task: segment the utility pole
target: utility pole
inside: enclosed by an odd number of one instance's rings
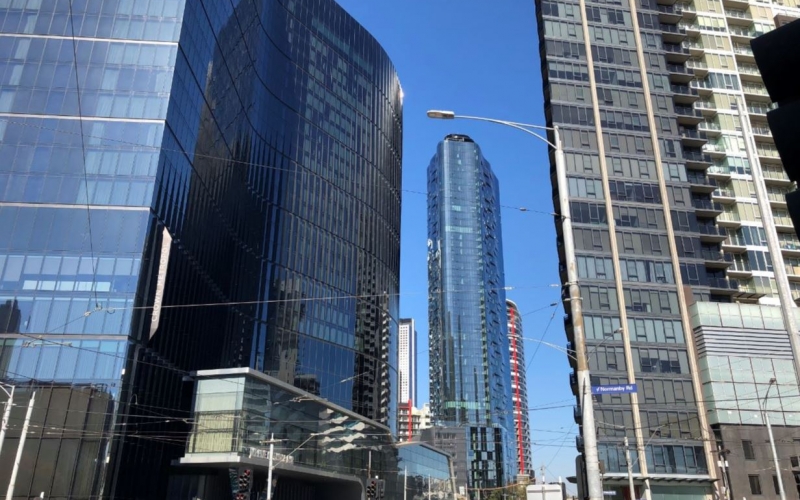
[[[18,473],[23,451],[35,399],[35,392],[33,392],[30,399],[18,446],[15,460],[7,489],[6,500],[12,500],[16,479]]]
[[[10,386],[10,391],[6,389],[4,385],[0,385],[0,389],[4,391],[8,397],[8,398],[5,404],[5,407],[2,419],[2,425],[0,428],[0,451],[1,453],[9,420],[10,416],[10,412],[13,404],[13,397],[15,389],[15,386]]]
[[[267,487],[267,500],[271,500],[272,496],[272,492],[273,486],[272,484],[273,466],[274,436],[273,432],[270,437],[269,452],[268,470]]]
[[[582,418],[581,424],[584,446],[584,454],[589,500],[603,500],[603,488],[600,477],[599,462],[591,385],[584,334],[584,324],[578,274],[569,198],[569,190],[566,172],[566,165],[559,131],[556,126],[553,131],[555,143],[555,163],[559,196],[563,243],[569,289],[569,300],[575,352],[579,399]]]
[[[407,500],[407,484],[408,476],[407,465],[404,469],[403,497],[403,500]]]
[[[368,465],[367,469],[368,475],[367,473],[368,479],[370,479],[372,478],[371,473],[371,459],[372,457],[371,450],[368,450]]]
[[[775,444],[771,425],[768,413],[765,408],[762,407],[760,399],[759,401],[759,408],[763,415],[764,416],[768,432],[774,463],[779,491],[780,500],[786,500],[786,497],[783,483],[781,475],[780,463],[778,458]],[[776,382],[776,378],[770,378],[769,385],[764,399],[765,401],[765,406],[772,385]]]
[[[718,446],[719,462],[719,466],[721,470],[721,474],[723,483],[724,493],[724,500],[732,500],[731,490],[730,490],[728,482],[728,475],[727,468],[728,470],[727,453],[730,451],[722,448],[723,447]]]
[[[630,493],[630,500],[636,500],[635,489],[633,478],[633,465],[631,460],[630,455],[629,443],[627,435],[624,438],[624,442],[625,454],[627,469],[628,480]]]

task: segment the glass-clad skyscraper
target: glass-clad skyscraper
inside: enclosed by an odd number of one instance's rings
[[[626,433],[638,458],[634,473],[637,498],[700,497],[711,492],[716,476],[715,457],[700,383],[688,309],[694,301],[778,303],[774,266],[783,267],[782,252],[795,289],[797,242],[782,197],[791,184],[783,172],[764,117],[771,106],[747,41],[798,10],[796,0],[772,4],[746,0],[566,0],[559,2],[536,0],[547,124],[560,127],[564,147],[592,386],[636,382],[638,393],[597,396],[595,406],[600,458],[605,463],[605,486],[626,489],[626,464],[620,443]],[[759,164],[764,175],[768,199],[759,199],[753,183],[752,168]],[[769,254],[765,234],[776,232],[782,250]],[[567,336],[572,340],[572,318],[566,318]],[[768,210],[774,223],[762,216]]]
[[[13,498],[83,499],[105,497],[152,499],[164,495],[170,460],[183,454],[193,385],[183,379],[193,370],[226,367],[252,367],[394,428],[399,251],[402,94],[393,64],[374,38],[332,0],[104,0],[66,1],[0,1],[0,315],[0,369],[3,382],[16,385],[12,422],[21,422],[29,396],[35,389],[37,401]],[[21,431],[12,425],[0,455],[0,483],[6,485]]]
[[[473,498],[478,498],[478,489],[500,486],[516,474],[511,407],[510,374],[498,180],[477,144],[465,135],[448,135],[440,144],[428,168],[428,261],[430,361],[430,396],[433,425],[463,428],[467,446],[468,487]]]

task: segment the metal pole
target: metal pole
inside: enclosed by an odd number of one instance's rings
[[[2,421],[2,425],[0,428],[0,452],[1,454],[10,415],[10,413],[13,403],[13,398],[15,386],[11,386],[10,392],[7,392],[8,398],[7,402],[5,404],[5,409],[3,415]]]
[[[577,370],[578,391],[580,395],[580,405],[582,416],[582,430],[584,445],[584,455],[588,486],[589,500],[603,500],[603,494],[599,468],[599,462],[594,415],[593,400],[590,391],[591,384],[586,352],[583,317],[576,259],[565,162],[560,135],[558,127],[554,127],[555,151],[555,163],[559,196],[563,243],[567,268],[570,304]]]
[[[630,456],[629,443],[628,438],[626,435],[624,438],[625,455],[627,467],[628,480],[630,493],[630,500],[636,500],[635,489],[633,478],[633,465]]]
[[[16,480],[21,460],[25,442],[35,399],[35,392],[33,392],[30,399],[18,446],[15,460],[7,489],[6,500],[12,500]]]
[[[272,496],[272,492],[273,486],[272,487],[273,464],[274,436],[274,433],[272,433],[270,437],[269,454],[268,470],[267,487],[267,500],[271,500]]]
[[[764,183],[759,160],[756,153],[749,120],[745,112],[745,104],[741,98],[737,98],[737,106],[741,123],[746,153],[749,159],[754,186],[768,247],[772,262],[785,329],[787,330],[792,351],[796,377],[796,383],[800,385],[800,337],[798,337],[798,327],[795,315],[796,306],[792,298],[780,245],[776,231],[771,207],[769,203],[768,194]]]
[[[403,489],[404,487],[403,494],[403,500],[407,500],[407,482],[408,476],[407,467],[405,467],[404,470],[404,478]]]
[[[762,407],[760,399],[758,401],[760,410],[765,419],[769,437],[774,463],[778,483],[780,500],[786,500],[786,497],[782,479],[780,466],[773,435],[770,420],[766,408]],[[775,379],[771,379],[770,384],[765,397],[765,405],[772,385],[775,381]]]
[[[432,476],[428,475],[428,497],[429,499],[432,498],[431,493],[431,477]],[[786,499],[781,499],[784,500]]]

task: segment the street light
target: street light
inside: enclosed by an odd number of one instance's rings
[[[786,497],[782,479],[780,466],[773,435],[768,413],[766,410],[768,396],[773,384],[776,384],[776,378],[771,378],[769,381],[769,385],[764,400],[764,406],[762,407],[760,399],[758,401],[760,410],[766,422],[771,448],[775,467],[780,498],[782,500],[786,500]]]
[[[586,354],[581,297],[580,293],[570,210],[565,160],[558,127],[550,127],[482,117],[460,115],[448,110],[429,110],[427,116],[434,119],[464,119],[494,123],[514,128],[537,138],[552,147],[555,153],[555,160],[563,243],[567,268],[569,295],[570,310],[572,318],[573,334],[575,341],[575,358],[577,366],[576,374],[578,381],[580,406],[582,413],[585,462],[587,477],[589,500],[603,500],[603,493],[600,475],[596,433],[592,398],[590,392],[590,378]],[[553,142],[533,130],[544,130],[553,132]]]

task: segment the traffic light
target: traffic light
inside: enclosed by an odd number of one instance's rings
[[[385,498],[385,480],[379,480],[377,485],[378,489],[376,494],[376,498],[379,500],[384,500]]]
[[[376,479],[369,478],[367,483],[366,494],[366,498],[369,500],[373,500],[377,499],[378,483]]]
[[[800,181],[800,129],[800,87],[797,82],[800,77],[800,51],[793,49],[800,46],[800,22],[795,21],[784,25],[751,41],[751,46],[763,81],[773,102],[777,103],[779,107],[767,112],[767,119],[773,139],[787,175],[791,181]],[[800,196],[795,190],[786,195],[787,207],[796,231],[800,228]]]
[[[240,494],[249,493],[252,476],[252,471],[249,469],[245,469],[238,477],[238,490]]]

